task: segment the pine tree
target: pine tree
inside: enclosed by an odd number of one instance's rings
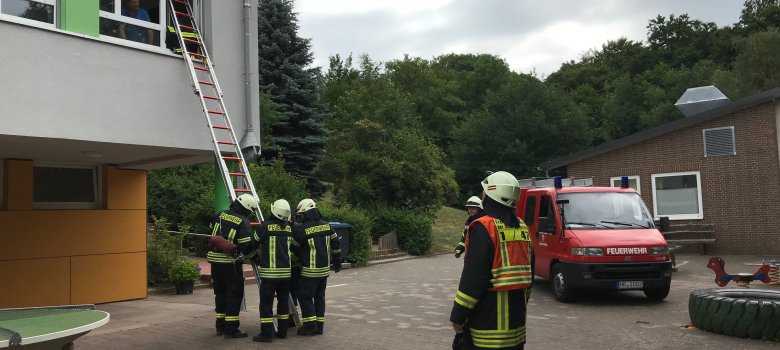
[[[319,68],[306,68],[314,61],[310,48],[310,39],[298,37],[297,14],[293,12],[293,0],[259,0],[258,32],[259,64],[259,77],[262,93],[268,96],[274,108],[273,116],[269,121],[265,114],[261,123],[270,123],[263,128],[270,133],[263,136],[264,149],[263,154],[264,159],[284,158],[286,170],[309,179],[314,168],[323,157],[327,132],[324,126],[324,121],[329,115],[325,108],[320,102],[317,83],[321,75]]]

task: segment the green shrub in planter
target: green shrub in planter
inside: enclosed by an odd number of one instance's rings
[[[198,264],[188,259],[182,258],[172,264],[168,271],[168,277],[170,282],[174,283],[186,281],[194,281],[200,279],[200,268]]]

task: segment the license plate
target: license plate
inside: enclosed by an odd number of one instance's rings
[[[618,281],[616,284],[616,288],[619,289],[638,289],[643,288],[643,281]]]

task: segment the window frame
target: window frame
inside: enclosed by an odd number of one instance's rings
[[[654,220],[659,220],[662,216],[667,217],[671,220],[699,220],[704,218],[703,213],[702,188],[701,176],[700,171],[688,171],[684,172],[664,173],[655,174],[651,174],[652,195],[653,205],[653,216]],[[698,212],[697,214],[684,214],[662,215],[658,215],[657,195],[656,178],[663,177],[685,176],[687,175],[695,175],[697,182]]]
[[[121,15],[123,0],[114,0],[114,11],[110,12],[99,9],[99,18],[106,18],[121,23],[129,24],[157,31],[159,35],[159,43],[155,45],[136,42],[128,39],[124,39],[102,34],[99,33],[98,39],[136,48],[152,48],[164,50],[169,53],[165,41],[167,31],[168,11],[168,2],[164,0],[157,0],[160,6],[159,23],[149,22]]]
[[[736,139],[735,130],[734,126],[727,126],[725,127],[718,127],[712,128],[702,129],[703,153],[704,157],[707,158],[726,156],[731,156],[736,155]],[[722,130],[724,129],[730,129],[731,133],[732,141],[732,153],[730,154],[711,155],[707,156],[707,140],[706,135],[707,131]]]
[[[62,164],[57,163],[33,162],[33,170],[37,167],[66,168],[91,169],[93,178],[93,192],[96,199],[92,202],[35,202],[34,197],[32,205],[34,210],[89,210],[100,209],[102,204],[102,167],[95,165]],[[33,187],[33,193],[35,190]]]
[[[29,1],[48,5],[53,6],[53,19],[54,23],[44,22],[13,15],[7,14],[0,12],[0,20],[4,20],[10,22],[41,28],[48,29],[58,29],[60,23],[59,8],[60,8],[58,0],[27,0]],[[5,0],[0,0],[0,9],[2,6],[2,2]]]
[[[627,176],[629,180],[629,184],[632,179],[636,180],[637,188],[635,189],[637,193],[641,195],[641,187],[640,176],[638,175],[630,175],[628,176]],[[616,186],[614,185],[614,181],[616,180],[620,183],[622,176],[617,176],[619,177],[610,177],[610,187],[616,188],[616,187],[620,187],[620,185]]]

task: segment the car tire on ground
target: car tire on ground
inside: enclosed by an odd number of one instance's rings
[[[697,328],[712,332],[731,336],[780,341],[780,291],[766,290],[722,289],[695,289],[689,296],[689,314],[691,321]]]
[[[561,268],[560,264],[553,265],[552,272],[551,281],[554,297],[560,302],[567,303],[576,300],[576,290],[569,285],[567,281],[568,280],[566,275]]]
[[[646,296],[649,300],[656,301],[661,301],[665,299],[668,295],[670,291],[670,284],[668,284],[663,287],[653,288],[644,289],[643,291]]]

